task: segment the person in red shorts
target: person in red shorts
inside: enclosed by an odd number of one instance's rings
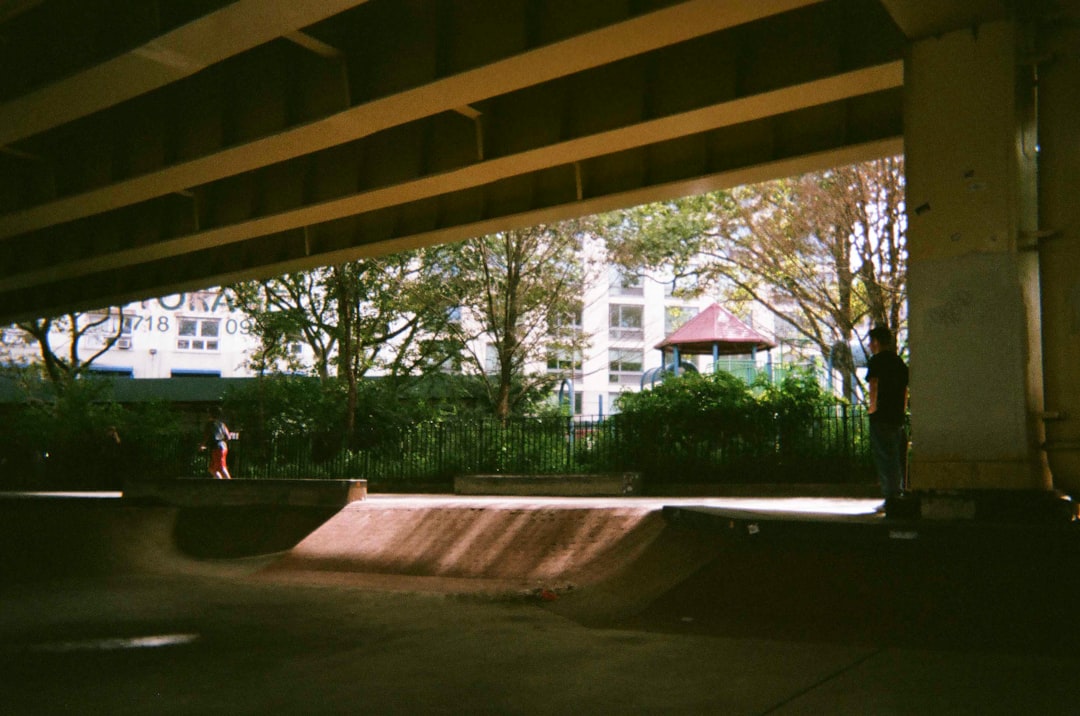
[[[223,420],[221,408],[214,408],[209,413],[203,440],[200,450],[209,451],[208,466],[208,471],[214,479],[232,479],[227,467],[228,442],[230,435],[229,429]]]

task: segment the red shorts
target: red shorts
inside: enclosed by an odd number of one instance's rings
[[[218,443],[217,446],[211,449],[209,457],[208,471],[212,473],[216,473],[225,469],[227,453],[228,451],[227,446],[223,443]]]

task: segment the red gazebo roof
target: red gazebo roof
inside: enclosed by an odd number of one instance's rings
[[[719,355],[750,354],[755,349],[769,349],[777,345],[748,326],[727,310],[715,303],[708,307],[658,344],[656,348],[661,349],[677,347],[682,354],[713,354],[715,345]]]

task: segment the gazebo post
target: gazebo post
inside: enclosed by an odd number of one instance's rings
[[[677,345],[673,347],[673,357],[674,363],[673,376],[678,377],[680,373],[680,360],[681,360],[679,347]]]
[[[713,373],[719,372],[719,345],[716,341],[712,345],[713,369]]]

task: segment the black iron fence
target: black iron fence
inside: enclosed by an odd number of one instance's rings
[[[651,485],[678,483],[848,483],[873,482],[874,476],[869,445],[869,423],[864,408],[836,407],[795,418],[773,415],[749,416],[741,420],[688,421],[671,425],[660,425],[632,418],[621,427],[621,437],[627,458]]]
[[[378,442],[355,449],[342,445],[336,449],[326,448],[335,438],[323,435],[280,435],[263,437],[245,434],[229,445],[229,466],[234,477],[265,478],[353,478],[408,483],[451,483],[454,475],[484,473],[509,474],[550,474],[572,472],[602,472],[626,468],[619,450],[619,427],[615,421],[583,421],[558,418],[491,420],[424,422],[397,429],[381,429]],[[191,474],[205,473],[205,455],[195,456],[185,468]]]
[[[327,435],[291,435],[259,436],[246,433],[230,444],[229,465],[235,478],[361,478],[383,485],[431,484],[450,486],[456,474],[553,474],[640,471],[648,485],[671,483],[858,482],[873,481],[868,439],[868,421],[862,409],[839,406],[795,421],[773,416],[736,430],[702,421],[689,430],[660,426],[620,414],[602,419],[535,418],[495,419],[419,423],[395,429],[380,429],[380,439],[354,449]],[[165,474],[192,476],[205,474],[205,458],[187,437],[170,451],[161,443],[158,461]]]
[[[347,445],[339,434],[259,435],[244,430],[230,445],[228,463],[234,478],[360,478],[370,480],[374,489],[450,489],[455,474],[588,474],[629,471],[641,472],[647,488],[680,483],[832,483],[873,481],[866,414],[861,408],[840,407],[790,420],[763,414],[740,420],[686,416],[670,424],[623,414],[600,419],[530,418],[427,422],[398,427],[384,426],[364,433],[362,444]],[[175,433],[125,440],[121,448],[107,441],[59,443],[8,450],[0,457],[0,489],[119,489],[127,478],[205,477],[207,454],[199,450],[199,433]]]

